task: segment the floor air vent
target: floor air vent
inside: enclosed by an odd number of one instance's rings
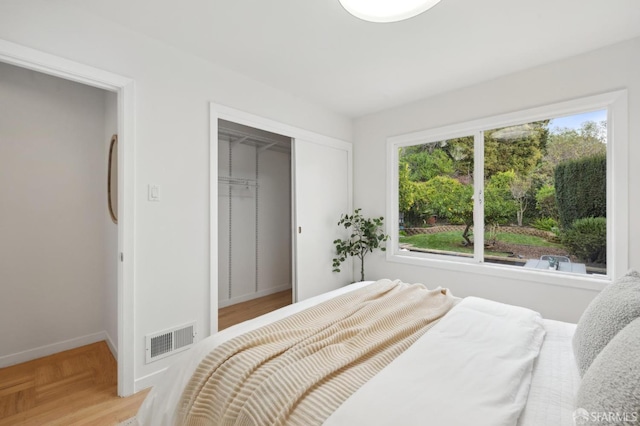
[[[196,331],[196,322],[157,333],[146,336],[146,363],[149,363],[189,348],[195,343]]]

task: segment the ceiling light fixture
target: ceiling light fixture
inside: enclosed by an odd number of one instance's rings
[[[350,13],[360,19],[372,22],[383,23],[401,21],[418,15],[426,11],[436,5],[441,0],[339,0],[342,6]]]

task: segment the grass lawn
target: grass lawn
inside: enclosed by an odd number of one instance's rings
[[[400,236],[400,243],[406,243],[418,248],[457,252],[460,253],[473,253],[473,247],[466,247],[462,245],[464,240],[460,231],[452,231],[433,234],[421,234],[410,236]],[[544,247],[562,247],[561,245],[549,242],[542,238],[534,236],[509,233],[503,232],[498,232],[496,239],[500,241],[511,244],[526,245]],[[485,250],[486,255],[504,256],[508,256],[508,253]],[[488,234],[485,234],[485,242],[488,238]]]
[[[535,236],[518,234],[503,232],[498,232],[496,239],[503,242],[513,244],[527,245],[543,247],[553,247],[562,248],[563,246],[559,244],[550,242],[543,238]],[[485,242],[488,238],[488,234],[485,234]]]

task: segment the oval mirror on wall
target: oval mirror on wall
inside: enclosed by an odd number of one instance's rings
[[[109,151],[108,170],[107,185],[108,183],[108,209],[113,222],[117,224],[118,220],[117,216],[118,208],[118,138],[115,133],[111,138]]]

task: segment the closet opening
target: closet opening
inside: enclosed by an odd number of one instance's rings
[[[292,269],[292,138],[225,120],[218,119],[218,312],[219,330],[277,309],[292,303],[293,274]]]
[[[5,402],[17,397],[26,401],[2,414],[23,415],[27,410],[40,408],[41,401],[30,398],[46,387],[71,396],[79,389],[76,379],[89,377],[101,386],[83,387],[86,392],[102,392],[106,385],[116,390],[119,331],[118,302],[119,259],[118,190],[118,169],[116,140],[118,132],[118,93],[0,60],[0,180],[1,207],[0,284],[4,297],[0,298],[0,366],[5,376],[18,383],[30,374],[49,369],[58,371],[61,365],[81,353],[91,358],[90,362],[63,369],[54,376],[5,389]],[[109,211],[108,191],[110,185],[113,198]],[[111,174],[108,170],[110,153],[113,158]]]

